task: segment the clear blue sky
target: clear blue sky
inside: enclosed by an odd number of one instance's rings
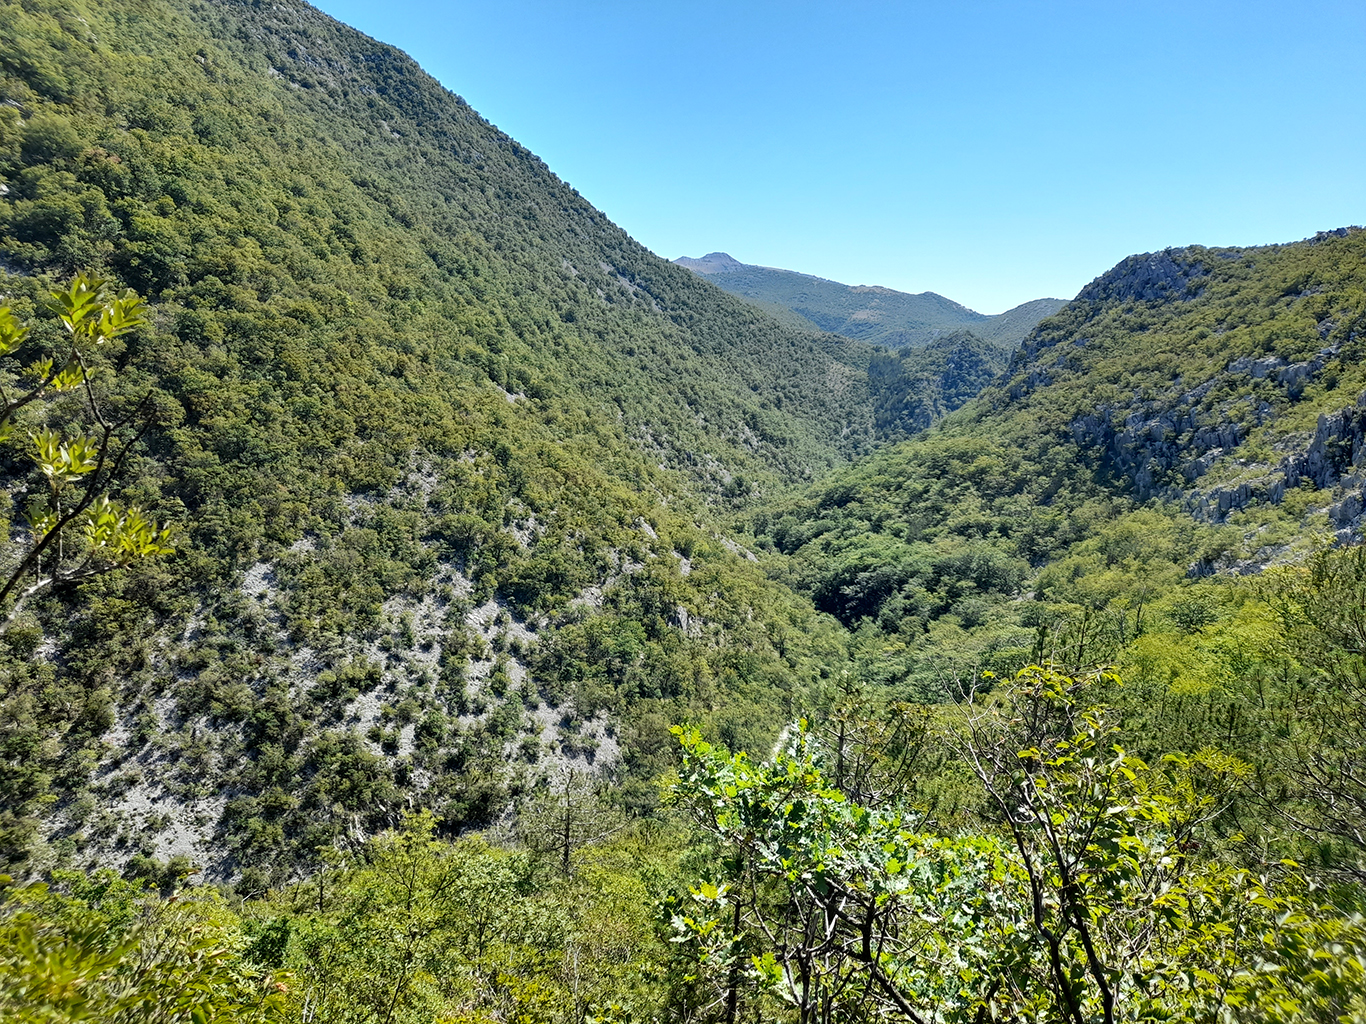
[[[1236,245],[1295,240],[1321,229],[1366,222],[1366,8],[1361,1],[1126,2],[748,2],[744,0],[510,0],[471,2],[321,0],[325,12],[411,54],[428,72],[529,149],[644,245],[666,258],[724,250],[744,262],[784,267],[847,282],[936,291],[989,314],[1042,295],[1071,298],[1082,285],[1130,253],[1188,244]]]

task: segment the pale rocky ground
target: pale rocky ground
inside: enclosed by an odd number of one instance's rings
[[[183,783],[187,752],[207,765],[215,758],[232,758],[234,735],[202,718],[192,721],[178,719],[174,697],[163,695],[153,700],[154,734],[150,744],[136,739],[136,708],[119,707],[114,727],[104,737],[107,755],[92,775],[94,807],[85,808],[87,833],[91,821],[109,823],[125,840],[111,850],[100,840],[102,862],[118,868],[139,851],[163,861],[182,856],[199,865],[215,863],[214,833],[231,795]],[[370,752],[396,761],[414,752],[414,724],[399,729],[397,749],[386,752],[371,732],[383,723],[386,705],[396,705],[408,684],[438,676],[443,643],[452,631],[448,610],[451,599],[467,603],[474,587],[457,565],[439,564],[425,596],[395,595],[384,602],[380,627],[367,637],[346,637],[342,650],[329,650],[327,659],[307,645],[293,643],[284,624],[281,587],[273,562],[259,561],[243,570],[239,590],[259,608],[274,636],[269,668],[297,694],[304,694],[327,665],[362,659],[382,667],[381,683],[346,703],[336,726],[362,737]],[[508,746],[509,761],[527,737],[535,736],[534,775],[547,779],[600,775],[620,761],[620,743],[606,711],[586,720],[570,707],[557,707],[537,698],[525,713],[523,730]],[[502,702],[485,688],[501,657],[512,689],[532,692],[525,653],[535,647],[544,622],[520,619],[502,601],[490,600],[469,609],[463,620],[466,631],[482,640],[482,652],[465,660],[465,692],[478,710],[457,718],[465,730],[494,712]],[[604,591],[643,565],[617,554],[617,570],[570,602],[592,612],[602,609]],[[525,547],[543,527],[529,513],[514,520],[506,529]],[[193,617],[177,641],[191,644],[202,627],[202,618]],[[680,607],[677,626],[695,635],[701,624]],[[64,813],[49,821],[49,835],[61,834],[72,819]],[[291,554],[305,554],[317,548],[315,538],[306,537],[293,544]],[[416,473],[412,481],[426,498],[436,478]],[[413,774],[412,787],[418,793],[432,780],[420,769]],[[400,631],[412,637],[400,650],[384,642]],[[376,499],[352,496],[347,500],[353,514]],[[691,561],[675,552],[682,574],[691,572]],[[195,675],[168,665],[167,671],[184,680]],[[648,522],[636,523],[646,537],[656,536]],[[755,556],[726,540],[727,546],[751,560]]]

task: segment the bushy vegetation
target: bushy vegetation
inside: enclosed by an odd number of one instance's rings
[[[43,813],[53,830],[39,860],[80,862],[102,848],[146,856],[160,848],[138,817],[174,832],[162,811],[108,814],[118,800],[206,803],[191,833],[213,834],[227,855],[279,878],[354,819],[380,828],[412,797],[438,806],[449,828],[490,819],[543,775],[540,757],[589,756],[609,714],[625,800],[644,803],[673,719],[709,720],[738,742],[768,742],[797,691],[841,656],[838,634],[720,541],[728,511],[823,471],[872,442],[863,348],[791,331],[644,251],[544,167],[398,54],[304,7],[11,3],[0,13],[0,247],[13,316],[36,325],[15,354],[16,368],[66,353],[41,300],[76,270],[109,275],[147,299],[147,322],[112,345],[93,382],[102,408],[142,411],[110,496],[185,531],[178,557],[32,596],[0,648],[5,742],[14,753],[3,857],[21,864]],[[38,476],[17,435],[5,451],[3,511],[15,540],[26,533]],[[494,601],[498,626],[476,637],[471,616]]]
[[[0,385],[9,437],[0,448],[0,510],[7,532],[0,654],[0,858],[11,875],[0,901],[0,1008],[46,1020],[932,1020],[1348,1020],[1362,1017],[1364,580],[1361,526],[1363,231],[1255,250],[1184,250],[1128,259],[1038,326],[1013,357],[967,333],[902,353],[786,326],[641,249],[526,152],[394,52],[298,4],[60,4],[29,0],[0,7]]]
[[[935,339],[921,347],[876,353],[869,363],[868,374],[876,426],[880,436],[891,438],[916,434],[963,406],[997,378],[1009,363],[1010,349],[985,342],[971,331],[959,330]]]
[[[1072,630],[1070,663],[1104,660],[1142,625],[1145,603],[1181,592],[1212,572],[1305,555],[1315,535],[1353,536],[1362,505],[1354,468],[1357,400],[1366,385],[1357,370],[1366,302],[1360,286],[1366,232],[1345,230],[1291,245],[1254,250],[1191,250],[1126,261],[1032,333],[1000,379],[926,433],[839,470],[794,499],[770,503],[752,519],[760,544],[793,558],[778,574],[859,632],[868,673],[919,695],[938,692],[947,666],[1014,671],[1022,659],[1053,654],[1062,631]],[[1349,411],[1316,426],[1319,415]]]
[[[980,1020],[1029,1014],[1047,1020],[1336,1021],[1361,1019],[1366,960],[1360,831],[1363,826],[1360,609],[1366,599],[1366,560],[1356,547],[1228,587],[1222,601],[1173,607],[1121,649],[1121,671],[1071,675],[1036,665],[1009,680],[963,679],[956,702],[917,706],[849,685],[789,729],[770,757],[730,754],[694,729],[675,729],[684,753],[661,812],[628,823],[589,788],[565,784],[518,832],[440,841],[426,812],[358,846],[331,845],[309,879],[225,904],[213,889],[181,888],[174,902],[110,874],[57,873],[50,886],[11,887],[0,908],[7,949],[0,999],[57,1020],[155,1005],[162,1019],[599,1021],[604,1020]],[[149,882],[174,891],[190,866],[161,866]]]

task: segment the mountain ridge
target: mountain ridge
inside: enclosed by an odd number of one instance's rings
[[[673,262],[707,278],[724,290],[742,296],[770,311],[776,306],[788,310],[816,329],[894,348],[915,348],[960,329],[969,329],[990,343],[1012,348],[1039,322],[1065,305],[1065,300],[1048,298],[1032,300],[995,315],[982,314],[935,292],[907,293],[878,285],[848,285],[818,276],[777,268],[744,264],[723,252],[712,252],[701,258],[679,257]]]
[[[0,254],[16,314],[39,323],[26,358],[44,355],[43,294],[76,268],[103,273],[149,298],[150,322],[99,376],[112,408],[133,408],[150,392],[158,413],[118,490],[187,532],[181,555],[33,601],[0,642],[0,740],[38,751],[19,776],[5,775],[0,857],[10,866],[190,856],[214,878],[268,884],[303,870],[319,846],[390,826],[406,805],[433,808],[450,833],[494,820],[560,770],[585,770],[612,781],[624,806],[650,807],[675,720],[695,720],[740,745],[762,748],[843,648],[838,630],[735,550],[733,510],[824,472],[874,441],[866,371],[870,345],[794,331],[647,252],[535,158],[400,54],[295,1],[269,5],[152,0],[134,7],[80,0],[59,10],[8,3],[0,20]],[[37,470],[10,444],[0,462],[7,555],[22,543]],[[33,405],[25,429],[61,412]]]

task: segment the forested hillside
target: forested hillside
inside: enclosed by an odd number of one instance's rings
[[[531,156],[397,53],[299,4],[21,4],[4,6],[0,232],[10,305],[35,331],[6,372],[15,373],[56,343],[39,301],[49,284],[80,270],[112,276],[149,300],[150,325],[103,351],[94,377],[120,415],[141,402],[148,425],[115,492],[186,533],[178,556],[73,588],[43,592],[7,625],[4,670],[7,742],[31,751],[8,784],[3,847],[14,864],[47,835],[44,859],[189,853],[225,870],[283,871],[342,829],[381,827],[414,798],[439,808],[448,828],[484,821],[564,762],[619,772],[627,801],[655,801],[650,780],[673,720],[713,721],[737,743],[768,743],[799,692],[843,643],[722,536],[718,513],[827,470],[872,443],[865,349],[837,338],[795,333],[642,249]],[[36,469],[17,441],[6,452],[6,513],[17,546],[34,506]],[[61,410],[30,404],[17,437]]]
[[[745,298],[792,326],[812,328],[895,349],[922,347],[957,331],[967,330],[998,347],[1012,350],[1037,323],[1056,312],[1065,304],[1064,300],[1048,298],[1032,300],[997,315],[981,314],[934,292],[910,294],[879,286],[851,286],[806,274],[774,268],[744,264],[725,253],[712,253],[700,258],[680,257],[673,262],[704,276],[725,291]]]
[[[1318,540],[1359,540],[1362,508],[1360,398],[1366,390],[1361,364],[1366,231],[1343,229],[1295,244],[1239,250],[1187,249],[1131,258],[1087,286],[1073,303],[1030,333],[1003,377],[923,436],[859,461],[790,503],[779,502],[757,514],[757,531],[778,551],[794,556],[786,578],[852,627],[862,623],[881,637],[877,665],[887,679],[943,677],[946,665],[1009,668],[1022,657],[1051,654],[1062,623],[1088,623],[1085,662],[1111,659],[1153,597],[1180,593],[1184,583],[1228,571],[1254,572],[1269,563],[1302,557]]]
[[[943,323],[895,351],[778,318],[646,250],[410,60],[297,1],[0,2],[0,768],[0,1019],[52,1021],[624,1022],[1366,1021],[1366,666],[1365,455],[1366,231],[1344,228],[1284,246],[1144,253],[1104,273],[1062,308],[1013,311],[1019,345]]]
[[[1002,373],[1009,363],[1012,350],[985,341],[971,331],[960,330],[934,340],[921,347],[876,353],[867,368],[877,431],[883,437],[908,436],[928,428],[978,395]]]

